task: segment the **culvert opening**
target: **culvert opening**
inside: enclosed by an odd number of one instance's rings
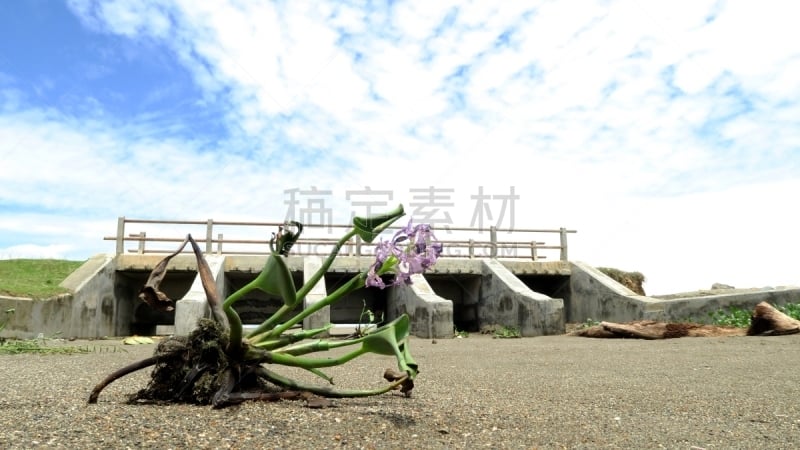
[[[559,298],[563,300],[564,304],[564,310],[569,311],[568,306],[571,300],[570,275],[554,275],[532,274],[516,274],[517,278],[525,284],[530,289],[534,291],[548,296],[552,298]]]
[[[243,325],[259,325],[279,309],[285,303],[281,297],[268,294],[260,290],[253,290],[235,304],[233,309],[238,313]],[[240,289],[255,279],[260,274],[257,272],[237,272],[233,271],[226,274],[226,296]],[[303,284],[303,271],[292,271],[291,275],[296,288],[299,289]],[[289,318],[297,314],[303,309],[302,301],[289,313],[284,318]]]
[[[361,289],[347,294],[330,307],[330,321],[334,324],[357,324],[361,322],[366,323],[368,318],[361,319],[361,315],[365,308],[373,312],[376,323],[380,324],[386,321],[387,297],[388,289]],[[327,294],[332,293],[338,288],[352,279],[355,274],[341,273],[326,273],[324,277]],[[384,281],[390,282],[390,277]]]
[[[426,274],[425,278],[437,296],[453,301],[453,319],[455,329],[459,331],[474,332],[480,331],[478,316],[480,304],[479,299],[481,279],[478,274]]]
[[[138,296],[140,290],[146,283],[151,271],[116,271],[115,296],[118,300],[117,311],[117,322],[119,325],[118,334],[155,335],[157,325],[174,325],[175,311],[159,311],[144,303]],[[189,290],[196,276],[196,271],[170,271],[169,276],[165,277],[158,289],[163,292],[170,298],[176,301],[184,297]]]

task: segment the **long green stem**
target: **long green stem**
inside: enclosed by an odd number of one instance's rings
[[[242,323],[240,318],[233,308],[233,305],[251,291],[257,288],[258,279],[255,279],[232,294],[223,302],[223,310],[228,320],[230,328],[229,333],[229,344],[236,353],[241,349],[242,337]]]
[[[337,256],[342,246],[348,242],[351,238],[357,234],[355,230],[351,230],[342,237],[334,246],[330,253],[321,266],[310,279],[306,281],[299,291],[296,292],[296,300],[302,300],[319,281],[328,270]],[[247,337],[251,338],[260,334],[271,330],[282,317],[287,312],[292,309],[284,305],[255,329],[248,333]],[[280,335],[273,332],[267,336],[273,336]]]
[[[300,367],[306,369],[312,369],[316,368],[337,366],[345,363],[368,352],[369,351],[362,347],[337,358],[312,358],[300,357],[274,352],[271,355],[271,362],[286,366]]]
[[[324,261],[322,265],[315,273],[301,288],[297,293],[297,297],[300,299],[304,298],[323,276],[328,270],[337,256],[342,246],[348,242],[353,237],[357,234],[355,230],[351,230],[342,237],[335,245],[328,257]]]
[[[274,329],[266,337],[273,337],[278,336],[293,326],[312,314],[332,304],[346,294],[364,286],[366,276],[366,272],[361,272],[346,283],[320,301],[313,304],[302,311],[295,316]]]
[[[283,316],[285,314],[293,309],[295,305],[290,305],[284,304],[268,318],[263,322],[255,329],[248,333],[247,337],[252,338],[258,335],[258,334],[267,332],[271,330],[276,326],[279,321]],[[273,336],[270,333],[269,336]]]
[[[287,354],[294,356],[298,356],[310,353],[324,351],[362,343],[364,341],[364,337],[353,339],[349,339],[332,341],[319,339],[314,341],[293,345],[289,347],[281,348],[272,352],[272,354],[278,353]]]
[[[318,334],[328,331],[333,325],[329,324],[324,327],[310,330],[305,330],[295,333],[287,334],[278,337],[272,340],[262,341],[259,337],[249,338],[248,339],[256,343],[254,345],[259,348],[266,350],[272,350],[284,347],[287,345],[293,344],[300,341],[314,337]]]
[[[339,391],[328,388],[324,388],[309,384],[299,383],[269,370],[261,366],[256,373],[256,374],[276,384],[287,388],[310,392],[324,397],[333,398],[353,398],[379,395],[390,391],[396,389],[408,380],[408,376],[401,377],[385,387],[371,390],[347,390]]]

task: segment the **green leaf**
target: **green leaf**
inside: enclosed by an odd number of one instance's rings
[[[404,314],[396,319],[362,338],[362,350],[383,355],[394,355],[396,356],[399,369],[408,374],[411,380],[418,374],[418,366],[410,353],[409,347],[406,342],[408,338],[410,329],[410,320],[408,315]]]
[[[410,352],[410,349],[408,344],[406,343],[401,344],[401,349],[403,356],[403,360],[407,368],[407,372],[412,380],[415,378],[418,372],[418,365],[413,358]]]
[[[407,315],[404,314],[393,321],[377,329],[365,336],[362,345],[365,350],[374,353],[384,355],[395,355],[399,358],[403,358],[399,347],[408,337],[410,321]]]
[[[276,253],[272,253],[269,257],[262,271],[254,281],[254,286],[268,294],[281,297],[286,305],[291,308],[295,306],[297,302],[296,289],[293,278],[284,258]]]
[[[388,213],[366,217],[357,216],[353,218],[353,223],[354,229],[359,237],[365,242],[370,243],[382,232],[394,222],[405,214],[401,203],[398,207]]]

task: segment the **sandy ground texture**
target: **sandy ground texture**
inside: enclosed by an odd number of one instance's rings
[[[421,369],[412,398],[391,394],[371,398],[336,400],[330,409],[309,409],[300,402],[249,403],[221,410],[189,405],[127,405],[125,396],[146,385],[149,369],[117,381],[104,391],[96,405],[85,404],[92,386],[113,370],[152,353],[153,345],[123,346],[114,341],[77,342],[72,345],[89,345],[95,352],[76,355],[0,355],[0,447],[18,449],[41,448],[99,449],[152,448],[281,448],[288,449],[369,448],[385,449],[538,448],[737,449],[800,448],[800,336],[768,337],[690,338],[660,341],[608,340],[561,336],[501,340],[474,335],[467,338],[432,341],[413,338],[411,347]],[[369,356],[330,371],[340,388],[377,386],[384,367],[394,365],[391,359]]]

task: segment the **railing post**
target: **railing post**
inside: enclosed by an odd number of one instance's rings
[[[538,257],[537,250],[537,242],[535,241],[531,241],[531,256],[533,261],[537,261]]]
[[[208,219],[206,229],[206,251],[205,249],[206,254],[211,254],[212,250],[213,230],[213,219]]]
[[[119,255],[124,253],[125,224],[125,218],[126,217],[122,216],[118,218],[116,238],[116,254]]]
[[[143,231],[139,233],[138,254],[143,255],[145,252],[145,247],[146,233],[147,232]]]
[[[474,241],[473,239],[469,239],[469,246],[468,251],[469,257],[470,259],[474,258]]]
[[[360,236],[357,235],[356,238],[356,256],[362,256],[361,251],[362,245],[362,241],[360,237]]]
[[[222,254],[222,246],[223,234],[221,233],[218,234],[217,250],[217,254],[220,255]]]
[[[497,256],[497,249],[498,245],[497,238],[497,230],[496,226],[490,226],[490,239],[491,243],[490,256],[492,258],[496,258]]]
[[[568,261],[567,233],[567,229],[561,226],[560,231],[560,260],[563,261]]]

